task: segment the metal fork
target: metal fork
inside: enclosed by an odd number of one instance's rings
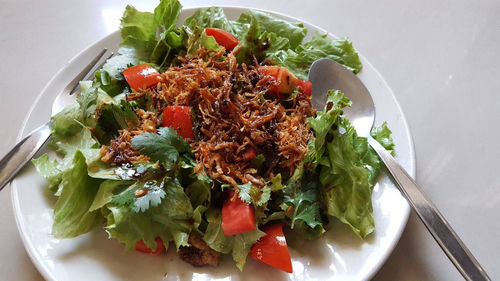
[[[45,143],[51,135],[50,125],[52,121],[49,121],[33,131],[13,147],[0,161],[0,192],[4,187],[21,169],[26,163],[30,161],[35,154]],[[73,94],[79,90],[79,81],[91,79],[95,71],[102,67],[102,65],[114,54],[106,55],[108,49],[103,49],[73,80],[69,82],[67,86],[58,94],[53,103],[52,108],[52,116],[53,116],[61,111],[67,106],[75,102],[75,97]]]

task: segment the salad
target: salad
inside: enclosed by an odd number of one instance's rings
[[[246,11],[236,20],[229,20],[220,7],[200,8],[183,22],[177,22],[182,6],[177,0],[162,0],[152,13],[139,11],[128,5],[121,20],[122,43],[116,54],[96,72],[94,81],[81,81],[77,102],[52,117],[52,136],[49,145],[60,156],[53,160],[47,153],[33,161],[37,170],[47,181],[48,187],[56,197],[52,234],[57,238],[72,238],[100,227],[127,249],[157,255],[174,245],[181,259],[196,266],[217,265],[222,257],[230,256],[241,271],[248,256],[286,272],[293,272],[284,231],[302,239],[315,240],[326,232],[330,221],[339,220],[347,225],[362,239],[374,231],[371,192],[380,170],[380,161],[365,139],[359,136],[343,114],[343,109],[351,103],[342,93],[334,89],[327,92],[328,98],[325,108],[318,109],[311,102],[311,83],[305,79],[312,61],[325,57],[333,59],[355,73],[361,71],[361,63],[351,43],[345,38],[333,40],[322,34],[315,34],[306,42],[307,31],[302,24],[288,22],[259,11]],[[371,133],[388,151],[393,149],[391,132],[385,123]]]

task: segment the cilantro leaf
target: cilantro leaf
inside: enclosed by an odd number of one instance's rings
[[[191,147],[189,143],[183,138],[180,136],[178,136],[177,132],[171,127],[163,127],[158,129],[158,134],[163,137],[180,153],[190,151]]]
[[[177,162],[181,153],[188,152],[190,149],[190,145],[182,137],[178,136],[175,130],[169,127],[163,127],[158,130],[158,134],[149,132],[136,136],[131,141],[132,146],[140,151],[144,155],[149,156],[152,161],[158,161],[163,164],[169,164]]]
[[[168,177],[167,179],[146,181],[147,182],[139,182],[131,186],[119,194],[113,197],[111,202],[119,205],[126,206],[130,206],[134,212],[143,212],[147,210],[151,207],[155,207],[159,205],[166,194],[163,188],[164,184],[164,181],[169,180]],[[135,193],[142,189],[144,195],[137,197]]]
[[[250,194],[251,193],[252,185],[250,182],[249,183],[243,184],[237,186],[239,191],[238,194],[239,198],[244,202],[250,204],[252,203],[252,198]]]
[[[142,196],[137,198],[134,203],[133,211],[138,212],[144,212],[151,207],[155,207],[159,205],[166,194],[163,188],[163,181],[159,183],[155,181],[147,181],[141,188],[147,190],[146,194]]]
[[[259,187],[249,182],[245,184],[239,185],[237,186],[239,191],[238,194],[239,198],[244,202],[251,204],[253,203],[256,206],[262,206],[266,204],[270,198],[271,192],[271,188],[266,185],[263,187]]]
[[[286,211],[287,216],[290,220],[290,227],[301,234],[306,238],[311,240],[315,239],[325,232],[319,208],[319,193],[320,183],[318,182],[317,175],[312,171],[306,171],[303,166],[298,168],[290,180],[285,190],[283,211]],[[292,212],[287,211],[291,207]]]

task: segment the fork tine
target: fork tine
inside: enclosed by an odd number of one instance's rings
[[[90,70],[81,81],[84,80],[88,80],[93,76],[95,72],[103,66],[107,61],[109,59],[113,56],[114,56],[114,52],[111,52],[109,56],[101,56],[101,57],[98,61]],[[69,93],[69,95],[71,95],[78,91],[80,86],[80,85],[78,82],[74,87]]]
[[[70,81],[63,91],[69,94],[73,93],[79,85],[80,81],[85,79],[88,75],[89,78],[93,73],[92,69],[93,70],[96,65],[103,57],[107,51],[107,48],[105,48],[78,74],[75,77],[72,81]]]

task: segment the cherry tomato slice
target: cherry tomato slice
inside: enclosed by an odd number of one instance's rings
[[[300,80],[287,69],[288,68],[272,65],[274,66],[263,66],[259,67],[259,71],[264,74],[272,77],[278,83],[271,87],[265,95],[269,98],[282,99],[286,96],[284,95],[292,92],[293,88],[297,87]]]
[[[218,44],[222,46],[227,50],[231,50],[238,45],[239,41],[234,35],[224,30],[216,28],[205,28],[205,33],[210,36],[213,36]]]
[[[225,235],[233,235],[245,232],[251,230],[255,229],[255,216],[253,207],[246,203],[240,200],[233,190],[227,193],[227,199],[222,208],[222,223],[221,227]]]
[[[158,83],[158,77],[160,73],[150,66],[145,64],[140,64],[142,65],[137,65],[126,69],[122,72],[127,82],[131,88],[137,91],[141,89],[146,89],[155,85]]]
[[[194,138],[193,123],[191,118],[192,106],[168,106],[164,108],[163,113],[162,122],[162,126],[167,127],[171,127],[177,131],[178,135],[182,137],[187,140],[193,140]]]
[[[165,247],[163,243],[161,238],[157,237],[155,240],[157,244],[156,248],[154,251],[151,249],[147,247],[143,240],[138,241],[135,246],[136,251],[142,252],[143,253],[147,253],[155,256],[165,251]]]
[[[310,81],[304,80],[299,80],[298,82],[298,86],[302,88],[302,90],[307,96],[311,96],[312,88],[312,83]]]
[[[289,273],[293,272],[291,260],[285,237],[282,229],[283,225],[281,223],[277,223],[264,228],[261,230],[267,234],[256,242],[252,247],[249,253],[249,256],[271,266]]]

